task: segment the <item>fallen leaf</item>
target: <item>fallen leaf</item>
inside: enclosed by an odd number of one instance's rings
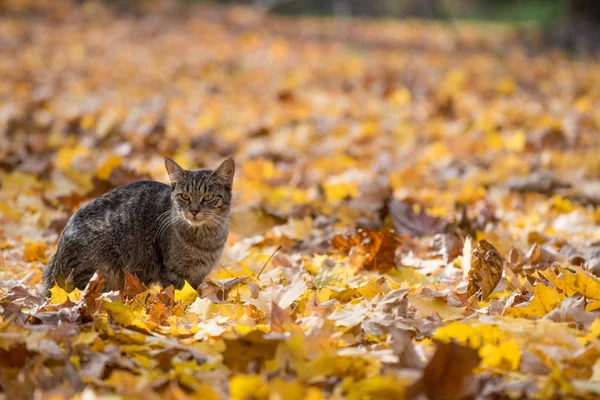
[[[125,285],[123,293],[128,298],[132,298],[141,293],[147,290],[145,287],[137,277],[133,275],[127,270],[125,270]]]
[[[423,207],[420,207],[419,211],[415,212],[413,205],[407,202],[392,200],[388,206],[395,229],[399,235],[421,236],[432,235],[447,232],[450,226],[449,222],[441,218],[428,215]]]
[[[175,301],[179,302],[185,305],[191,304],[199,295],[197,291],[186,281],[182,289],[176,289],[174,293],[174,297]]]
[[[469,273],[469,285],[467,291],[467,296],[470,297],[476,294],[482,300],[487,298],[493,291],[500,281],[503,270],[503,260],[498,251],[494,246],[485,240],[480,240],[477,246],[472,253],[472,267]]]
[[[416,398],[421,393],[426,395],[429,399],[436,400],[458,400],[474,398],[478,390],[477,381],[473,373],[473,369],[479,365],[480,359],[476,350],[453,343],[436,343],[436,351],[431,359],[423,371],[423,376],[414,386],[410,388],[407,398]]]
[[[534,317],[541,318],[559,306],[565,297],[564,294],[559,293],[555,288],[546,285],[540,282],[538,282],[534,289],[533,298],[528,304],[524,306],[520,305],[511,307],[504,311],[504,315],[508,315],[516,317],[524,317],[522,318]]]
[[[48,259],[46,256],[47,246],[43,243],[27,243],[24,251],[23,256],[24,260],[29,262],[36,261],[40,261],[44,263],[48,263]]]
[[[351,265],[357,269],[363,267],[369,270],[375,270],[384,272],[389,270],[395,268],[395,251],[402,242],[402,238],[389,230],[383,230],[379,232],[365,229],[359,229],[355,235],[336,235],[332,241],[332,246],[337,249],[349,255],[351,259]]]
[[[551,270],[543,271],[539,273],[547,279],[547,280],[559,289],[566,293],[567,296],[571,296],[575,294],[581,294],[588,298],[596,300],[600,300],[600,282],[597,278],[581,268],[577,267],[569,269],[558,267],[558,274]]]

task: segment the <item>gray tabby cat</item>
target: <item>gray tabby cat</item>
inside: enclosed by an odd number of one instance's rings
[[[48,296],[49,290],[57,281],[65,286],[84,289],[96,270],[105,278],[104,291],[124,288],[124,271],[128,270],[145,284],[160,283],[164,286],[172,285],[176,288],[182,288],[185,279],[196,289],[219,260],[228,234],[227,222],[230,210],[235,165],[232,158],[227,159],[215,170],[188,171],[182,168],[173,160],[164,158],[171,186],[153,181],[142,181],[120,187],[106,193],[83,207],[71,217],[60,237],[57,251],[50,261],[44,273],[44,295]]]

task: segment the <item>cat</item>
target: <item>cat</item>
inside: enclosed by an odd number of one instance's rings
[[[125,288],[125,269],[145,284],[161,283],[165,287],[169,285],[181,290],[186,280],[196,289],[220,259],[228,234],[227,220],[230,212],[235,164],[233,158],[228,158],[215,170],[185,170],[170,158],[165,158],[165,165],[171,185],[153,181],[140,181],[111,190],[83,207],[70,218],[60,237],[57,250],[46,267],[43,277],[43,293],[47,298],[50,289],[57,282],[68,289],[76,288],[83,289],[97,270],[104,279],[103,292]]]

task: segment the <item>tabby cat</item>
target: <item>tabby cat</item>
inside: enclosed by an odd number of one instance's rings
[[[140,181],[111,190],[83,207],[71,217],[60,237],[57,251],[52,258],[44,272],[44,295],[49,296],[49,290],[56,282],[69,288],[84,288],[97,270],[104,278],[104,291],[124,288],[124,270],[136,276],[145,284],[160,283],[164,286],[172,285],[176,288],[181,288],[186,280],[194,287],[199,286],[219,260],[228,235],[228,219],[232,197],[232,185],[235,169],[233,158],[226,159],[216,170],[185,170],[170,158],[164,158],[170,185],[152,181]]]

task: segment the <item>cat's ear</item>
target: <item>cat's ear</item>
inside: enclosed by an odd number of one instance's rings
[[[184,177],[185,172],[186,171],[173,160],[171,158],[165,157],[165,166],[169,176],[171,183],[175,183],[179,181]]]
[[[232,157],[230,157],[221,163],[221,165],[214,171],[213,175],[219,179],[223,182],[229,185],[232,185],[234,175],[235,171],[235,163]]]

